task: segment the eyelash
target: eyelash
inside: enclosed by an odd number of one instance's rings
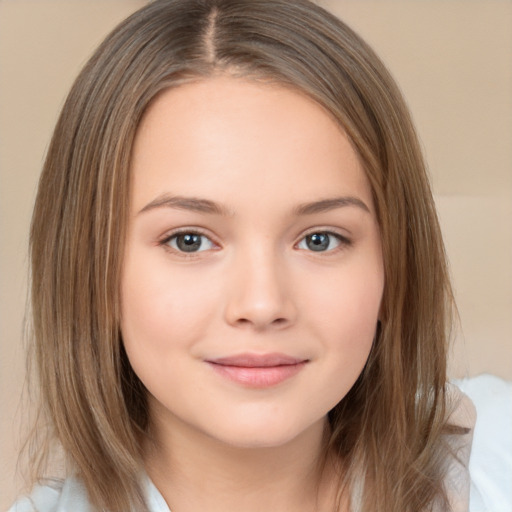
[[[174,254],[178,254],[182,257],[187,259],[192,258],[198,258],[198,252],[191,252],[189,253],[175,249],[169,246],[169,243],[174,239],[181,235],[192,235],[201,236],[211,241],[212,244],[215,244],[206,233],[205,233],[196,228],[192,229],[183,229],[175,231],[170,234],[160,241],[159,245],[163,246],[165,249]]]
[[[315,251],[311,250],[307,252],[313,253],[318,252],[322,254],[329,255],[337,254],[338,252],[351,246],[353,241],[341,234],[330,230],[315,229],[310,231],[303,235],[299,242],[300,243],[306,240],[308,236],[316,235],[327,235],[336,239],[339,245],[333,249],[328,250],[324,251]]]
[[[169,246],[169,243],[174,239],[181,235],[194,235],[204,237],[209,240],[213,245],[214,243],[207,234],[196,228],[192,229],[183,229],[173,232],[160,241],[159,244],[172,253],[177,254],[186,259],[197,258],[198,254],[206,251],[189,252],[178,250]],[[317,234],[327,235],[336,239],[339,245],[333,249],[322,251],[315,251],[313,250],[307,251],[313,253],[318,252],[323,254],[330,255],[334,254],[352,245],[352,240],[351,240],[345,236],[333,231],[319,229],[315,229],[304,234],[297,245],[304,241],[309,236]]]

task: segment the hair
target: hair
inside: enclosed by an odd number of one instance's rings
[[[385,276],[380,322],[367,364],[354,386],[328,416],[331,427],[327,447],[340,463],[340,492],[350,493],[352,511],[429,511],[435,502],[447,504],[443,482],[446,454],[446,348],[452,300],[443,245],[422,154],[407,107],[393,79],[370,47],[337,17],[305,0],[157,0],[142,8],[118,26],[97,49],[74,83],[58,120],[41,175],[31,227],[31,278],[34,352],[40,389],[42,417],[47,419],[47,439],[59,442],[72,470],[83,480],[95,508],[112,512],[147,510],[140,482],[142,463],[141,442],[148,426],[146,391],[127,361],[120,331],[119,291],[129,203],[131,151],[139,122],[152,101],[164,90],[220,74],[275,83],[302,91],[326,109],[341,126],[358,154],[371,186],[381,234]],[[33,465],[41,472],[44,459]]]

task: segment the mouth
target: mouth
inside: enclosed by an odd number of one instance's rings
[[[265,388],[275,386],[291,378],[300,372],[310,360],[298,358],[282,354],[273,353],[271,354],[243,354],[207,360],[206,361],[216,373],[225,378],[246,387],[255,388]]]

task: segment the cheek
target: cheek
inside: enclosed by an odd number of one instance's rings
[[[121,294],[122,299],[121,310],[121,329],[126,350],[134,369],[152,364],[172,357],[177,350],[190,346],[203,337],[207,326],[213,316],[216,302],[212,290],[198,289],[197,282],[178,272],[171,273],[158,265],[137,265],[135,260],[125,265]]]
[[[375,336],[384,284],[383,273],[378,261],[372,261],[368,265],[352,266],[345,271],[334,274],[323,293],[316,293],[314,299],[310,303],[310,324],[315,332],[315,337],[323,341],[321,349],[325,362],[324,372],[329,383],[325,385],[330,388],[329,397],[332,407],[345,395],[355,382],[367,361]]]
[[[309,288],[315,291],[309,299],[309,308],[319,327],[324,328],[334,334],[338,332],[345,339],[366,339],[369,334],[373,335],[378,318],[383,291],[384,283],[383,274],[377,260],[376,264],[349,266],[345,269],[331,274],[329,279],[325,279],[323,289],[313,288],[314,282]]]
[[[323,281],[326,285],[322,293],[318,292],[312,295],[308,301],[310,307],[304,310],[307,316],[307,329],[318,343],[315,355],[316,366],[311,382],[303,396],[313,414],[325,414],[334,407],[345,397],[356,381],[364,368],[374,341],[383,287],[383,280],[380,273],[370,274],[367,267],[360,270],[351,265],[350,271],[333,273],[331,281]]]
[[[382,294],[382,287],[381,280],[377,280],[366,286],[358,286],[361,281],[357,282],[344,281],[346,286],[342,293],[338,292],[336,299],[330,307],[330,314],[331,322],[329,326],[328,341],[326,349],[329,354],[326,371],[330,374],[332,390],[332,401],[330,405],[333,406],[345,396],[358,378],[368,359],[375,337]]]

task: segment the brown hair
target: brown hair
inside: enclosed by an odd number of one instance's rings
[[[99,47],[76,80],[60,115],[42,172],[31,229],[32,300],[35,353],[40,383],[42,410],[50,425],[49,436],[58,440],[76,473],[83,479],[95,507],[115,512],[146,509],[139,478],[142,465],[141,440],[148,422],[144,388],[127,362],[119,329],[119,287],[128,208],[130,154],[138,124],[151,101],[164,89],[220,73],[275,81],[302,90],[329,111],[344,129],[359,155],[371,183],[381,231],[385,272],[385,284],[380,325],[367,365],[348,395],[328,414],[332,429],[328,449],[344,463],[339,490],[351,489],[353,510],[412,511],[428,510],[436,500],[446,500],[442,485],[444,462],[446,343],[451,297],[441,236],[421,152],[408,111],[395,83],[373,51],[343,22],[307,0],[157,0],[134,14],[115,29]]]

